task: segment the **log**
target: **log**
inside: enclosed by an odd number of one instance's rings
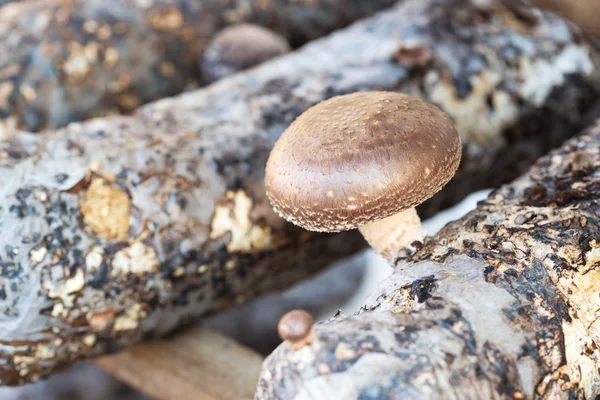
[[[363,399],[595,399],[600,393],[600,318],[600,200],[600,122],[582,135],[542,158],[522,177],[494,192],[472,212],[447,226],[436,236],[427,238],[421,249],[396,262],[393,274],[378,287],[355,316],[341,316],[314,326],[316,332],[312,344],[294,352],[287,343],[281,345],[265,362],[255,399]]]
[[[568,25],[557,17],[537,13],[528,19],[503,8],[477,8],[462,0],[412,0],[246,73],[231,77],[207,88],[147,105],[131,116],[118,116],[77,123],[41,136],[20,132],[0,144],[0,341],[0,385],[14,385],[36,380],[80,359],[112,352],[146,339],[163,336],[191,320],[214,313],[267,292],[284,288],[365,246],[356,231],[337,235],[312,235],[286,223],[273,213],[264,193],[264,164],[274,141],[295,117],[316,102],[338,94],[367,89],[384,89],[410,92],[438,104],[456,120],[465,145],[463,163],[453,184],[423,210],[422,216],[479,188],[509,178],[552,143],[576,131],[597,95],[599,55]],[[509,167],[491,167],[496,160],[514,163]]]
[[[228,338],[207,329],[195,328],[168,339],[135,346],[114,355],[99,358],[95,363],[115,377],[141,392],[154,398],[166,400],[252,400],[263,359],[258,353]]]
[[[562,0],[531,0],[538,7],[554,11],[563,17],[571,20],[582,28],[588,33],[596,38],[600,38],[600,25],[597,20],[600,18],[600,3],[596,0],[582,0],[578,1]]]
[[[318,0],[309,2],[292,0],[232,1],[151,0],[147,1],[97,0],[28,0],[5,5],[0,10],[0,96],[0,138],[16,128],[33,131],[63,126],[72,121],[78,121],[97,116],[130,112],[139,105],[181,92],[187,87],[201,85],[203,81],[197,70],[197,60],[212,37],[221,27],[242,22],[253,22],[270,28],[284,35],[295,47],[348,24],[357,19],[394,4],[396,0]]]

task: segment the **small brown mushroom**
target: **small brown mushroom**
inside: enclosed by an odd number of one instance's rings
[[[278,333],[282,340],[287,341],[292,349],[297,350],[305,346],[311,342],[314,336],[313,326],[314,322],[312,316],[307,312],[303,310],[292,310],[284,315],[280,320],[278,326]]]
[[[415,207],[435,194],[453,177],[461,158],[461,141],[454,125],[448,116],[436,107],[416,97],[400,93],[375,91],[355,93],[331,98],[312,107],[296,119],[277,141],[267,162],[265,182],[268,196],[276,212],[289,221],[311,231],[334,232],[358,228],[374,250],[389,259],[396,257],[389,250],[404,247],[423,238],[423,231]]]
[[[284,37],[270,30],[257,25],[244,23],[222,29],[212,40],[204,52],[200,62],[200,68],[204,79],[208,82],[212,82],[235,73],[252,67],[290,51],[290,46]]]

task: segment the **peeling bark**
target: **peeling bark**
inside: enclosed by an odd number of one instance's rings
[[[355,232],[333,235],[315,235],[286,224],[273,213],[264,193],[264,163],[274,141],[294,118],[310,106],[333,95],[368,89],[408,91],[438,104],[456,120],[465,145],[463,165],[455,180],[422,215],[497,179],[512,177],[518,168],[499,170],[490,167],[495,159],[517,159],[525,164],[550,144],[576,131],[597,92],[598,56],[563,20],[539,13],[526,18],[504,9],[476,9],[466,1],[412,0],[254,70],[224,80],[205,89],[148,105],[132,116],[119,116],[76,123],[42,136],[20,132],[0,144],[0,358],[0,384],[17,384],[35,380],[79,359],[116,350],[147,338],[160,336],[192,320],[272,290],[280,289],[363,247],[363,242]],[[410,57],[418,47],[428,57]]]
[[[8,5],[0,9],[0,54],[4,55],[0,63],[0,137],[16,128],[33,131],[63,126],[70,122],[94,117],[131,111],[141,104],[179,93],[189,86],[203,83],[197,71],[197,59],[215,32],[227,25],[243,22],[252,22],[268,27],[284,35],[296,46],[344,26],[357,19],[394,4],[396,0],[318,0],[314,1],[272,0],[253,1],[243,0],[152,0],[148,1],[96,0],[30,0]]]
[[[312,345],[295,352],[286,344],[281,345],[265,362],[256,399],[331,399],[330,393],[337,393],[335,398],[420,399],[595,399],[600,393],[600,319],[600,200],[600,121],[596,126],[542,159],[524,176],[494,192],[472,212],[460,220],[450,223],[436,236],[427,238],[421,250],[396,262],[394,273],[380,285],[357,315],[346,317],[342,315],[315,326],[316,334]]]

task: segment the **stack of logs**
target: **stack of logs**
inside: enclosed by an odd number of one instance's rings
[[[540,156],[578,132],[596,117],[600,75],[600,54],[579,30],[555,15],[505,3],[462,0],[408,0],[256,68],[201,89],[143,106],[133,113],[77,122],[92,116],[128,111],[142,103],[181,91],[194,79],[196,60],[209,37],[222,25],[245,21],[258,22],[284,34],[294,46],[390,5],[391,1],[276,1],[211,3],[175,1],[170,5],[149,1],[137,6],[107,0],[57,3],[33,0],[6,5],[0,11],[0,70],[0,99],[3,141],[0,148],[0,385],[30,383],[82,358],[113,352],[143,340],[163,336],[195,319],[290,285],[365,247],[357,233],[324,235],[305,232],[282,221],[271,210],[264,192],[264,162],[273,143],[292,120],[313,104],[339,94],[375,89],[408,92],[436,104],[454,119],[464,144],[463,161],[455,179],[419,211],[425,217],[482,187],[498,186],[526,173],[492,194],[478,209],[427,240],[421,249],[396,263],[395,271],[357,315],[317,324],[314,343],[294,352],[285,343],[266,360],[257,391],[257,398],[593,398],[600,393],[596,323],[600,250],[598,194],[600,127],[590,129],[525,171]],[[52,128],[36,135],[15,127],[31,131]]]

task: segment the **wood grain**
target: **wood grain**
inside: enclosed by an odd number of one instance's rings
[[[171,338],[135,346],[117,354],[97,359],[96,364],[115,377],[147,395],[163,400],[241,400],[253,398],[263,358],[253,350],[243,346],[231,339],[210,330],[199,328],[195,328]]]

